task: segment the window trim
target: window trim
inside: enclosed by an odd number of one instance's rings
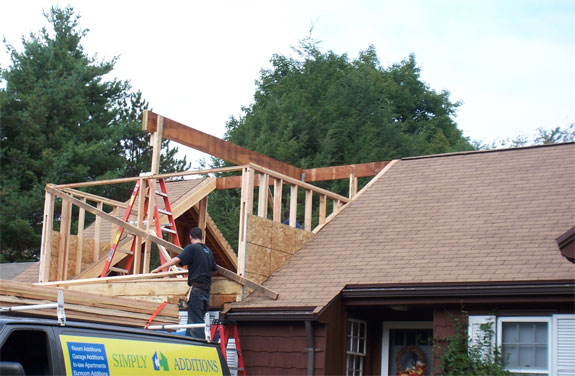
[[[348,327],[351,323],[364,324],[364,332],[359,334],[361,339],[363,334],[363,352],[356,352],[348,351],[348,335],[347,333],[348,331],[346,327],[345,355],[346,353],[345,374],[349,376],[348,359],[349,356],[354,356],[354,357],[358,356],[362,358],[361,375],[365,374],[365,369],[367,354],[367,321],[352,318],[348,318],[347,323]],[[352,339],[353,337],[353,329],[352,331]]]
[[[553,356],[554,352],[553,345],[553,332],[554,332],[552,316],[498,316],[497,320],[496,339],[497,347],[502,350],[502,336],[503,332],[502,327],[504,322],[544,322],[548,324],[547,339],[547,362],[548,366],[547,370],[533,370],[531,373],[530,370],[513,368],[506,368],[509,372],[527,375],[536,374],[542,374],[553,375],[554,369],[554,361]]]

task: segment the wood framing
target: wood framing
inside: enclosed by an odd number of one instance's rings
[[[253,213],[253,196],[254,170],[250,167],[243,168],[242,177],[242,186],[240,208],[239,228],[238,245],[238,275],[243,276],[245,275],[246,247],[246,243],[248,227],[247,216]]]
[[[42,249],[40,261],[39,282],[46,282],[49,278],[51,261],[52,259],[52,241],[54,209],[54,195],[47,190],[45,191],[45,200],[43,216],[42,241]]]
[[[301,169],[250,150],[192,128],[170,119],[163,117],[163,138],[175,141],[181,144],[209,154],[216,157],[238,165],[246,164],[253,162],[272,169],[294,178],[299,178],[301,175]],[[142,129],[147,132],[152,133],[157,131],[156,125],[159,115],[149,111],[145,111],[143,115],[143,122]]]

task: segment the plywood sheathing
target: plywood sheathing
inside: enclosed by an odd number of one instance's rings
[[[256,216],[248,215],[247,251],[246,260],[246,276],[258,283],[260,283],[267,279],[270,275],[284,265],[287,260],[301,249],[304,244],[314,236],[313,233]]]

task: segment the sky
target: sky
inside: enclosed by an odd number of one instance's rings
[[[271,67],[269,61],[273,54],[292,55],[300,40],[310,35],[320,42],[319,49],[356,58],[359,52],[373,45],[383,66],[399,62],[414,52],[424,82],[435,91],[449,90],[452,101],[462,101],[455,119],[464,136],[483,143],[523,136],[533,139],[537,128],[567,128],[575,119],[575,0],[403,0],[355,1],[323,0],[260,1],[124,0],[29,0],[11,1],[3,0],[0,15],[0,35],[19,50],[21,37],[49,25],[42,13],[54,5],[73,7],[80,15],[80,27],[90,30],[82,43],[88,54],[106,60],[118,57],[112,76],[122,80],[130,80],[133,90],[140,90],[154,112],[220,138],[224,136],[226,122],[231,116],[240,117],[243,106],[251,105],[260,71]],[[7,68],[11,63],[5,47],[0,52],[0,67]],[[203,155],[182,146],[180,150],[194,162]]]

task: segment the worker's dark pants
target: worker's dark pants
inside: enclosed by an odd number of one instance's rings
[[[209,299],[210,292],[208,291],[194,287],[191,292],[189,301],[188,302],[188,324],[204,323],[204,318],[208,309]],[[195,328],[191,329],[189,327],[186,331],[186,335],[204,340],[205,340],[205,335],[204,328]]]

